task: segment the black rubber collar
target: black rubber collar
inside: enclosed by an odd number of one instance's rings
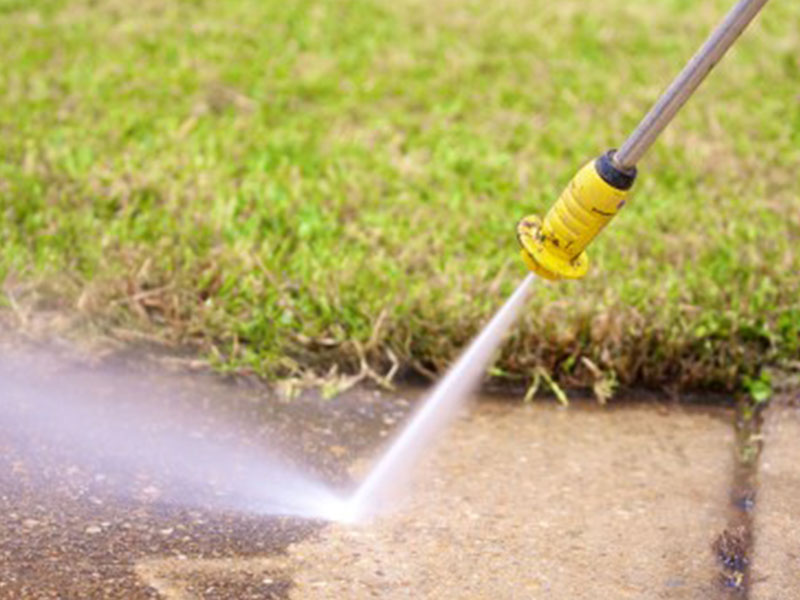
[[[635,167],[628,169],[621,169],[614,164],[612,158],[615,151],[613,148],[601,156],[595,162],[595,166],[598,173],[604,181],[613,187],[619,190],[627,190],[632,187],[636,177],[637,172]]]

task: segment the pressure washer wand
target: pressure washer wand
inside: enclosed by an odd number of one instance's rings
[[[587,272],[588,264],[585,248],[622,207],[636,176],[635,165],[725,52],[768,0],[741,0],[730,12],[617,152],[612,150],[583,167],[575,176],[542,221],[534,216],[525,218],[517,225],[517,235],[522,247],[522,256],[531,271],[547,279],[580,278]],[[477,382],[530,294],[534,278],[529,274],[422,404],[352,496],[338,508],[340,520],[354,520],[373,509],[380,496],[392,484],[397,485],[399,467],[410,460],[438,430]]]
[[[637,173],[636,164],[716,64],[767,2],[767,0],[740,0],[731,10],[618,150],[611,150],[583,167],[574,177],[542,221],[535,215],[523,218],[517,226],[517,236],[522,248],[522,256],[530,270],[547,279],[578,279],[588,271],[588,258],[584,250],[624,205]]]

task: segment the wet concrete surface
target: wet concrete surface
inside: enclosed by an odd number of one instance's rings
[[[754,523],[753,571],[750,598],[757,600],[782,600],[790,598],[800,598],[800,468],[800,407],[777,403],[766,411],[762,433],[765,441],[758,473],[759,486]]]
[[[576,402],[568,411],[549,403],[522,406],[517,400],[486,398],[451,429],[416,471],[404,503],[387,514],[359,526],[331,525],[317,521],[219,510],[193,498],[187,505],[164,501],[160,486],[169,485],[129,465],[117,472],[107,464],[87,460],[85,450],[44,435],[26,436],[13,426],[11,393],[1,399],[7,411],[0,421],[0,598],[699,598],[722,597],[712,544],[725,525],[734,460],[732,414],[723,409],[627,404],[603,409],[590,402]],[[99,380],[91,369],[50,363],[36,366],[41,381],[57,381],[62,388],[89,383],[100,405],[123,416],[140,404],[157,408],[178,429],[185,414],[195,415],[192,435],[214,435],[215,429],[236,432],[236,442],[248,446],[281,444],[288,460],[303,464],[333,486],[344,486],[402,419],[417,392],[388,395],[362,390],[328,401],[311,396],[290,401],[251,384],[230,385],[208,375],[171,375],[140,369],[104,367]]]
[[[300,463],[335,487],[347,480],[346,466],[381,438],[409,407],[403,399],[383,399],[368,391],[329,402],[313,397],[285,400],[257,385],[225,383],[210,375],[170,375],[147,368],[107,367],[96,370],[49,359],[32,359],[0,372],[0,598],[158,598],[158,586],[135,567],[145,559],[173,557],[180,562],[233,560],[245,564],[256,557],[280,555],[291,544],[320,529],[322,522],[218,510],[213,498],[191,497],[192,491],[207,495],[206,489],[186,489],[186,505],[175,501],[167,486],[184,483],[163,472],[161,481],[136,462],[104,461],[110,442],[97,431],[98,423],[129,419],[142,412],[160,416],[151,432],[140,430],[142,447],[162,438],[164,427],[183,438],[202,439],[222,432],[237,439],[224,441],[227,445],[283,447],[286,461]],[[190,598],[283,598],[291,583],[284,574],[249,576],[247,570],[209,568],[196,574],[184,585]],[[62,434],[59,424],[68,413],[55,414],[49,427],[20,428],[20,411],[30,404],[26,388],[38,385],[67,405],[84,399],[75,397],[75,392],[88,389],[97,412],[109,412],[98,419],[86,413],[85,439],[100,441],[95,447],[76,446],[75,436]],[[78,412],[87,413],[87,404],[81,402]],[[20,370],[25,375],[14,384]]]

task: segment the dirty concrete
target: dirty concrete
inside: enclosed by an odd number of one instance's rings
[[[344,481],[348,464],[389,432],[386,420],[399,419],[409,405],[401,399],[381,397],[368,390],[327,403],[310,396],[287,401],[256,384],[226,382],[207,374],[175,375],[147,366],[105,365],[98,370],[47,357],[32,359],[10,370],[0,368],[0,599],[41,598],[110,598],[131,599],[160,597],[158,581],[140,577],[148,571],[147,560],[172,557],[181,564],[200,560],[212,565],[186,582],[189,598],[284,598],[291,581],[284,575],[250,577],[248,569],[220,568],[213,565],[247,565],[260,557],[280,555],[286,547],[319,529],[322,523],[300,519],[215,511],[193,497],[187,506],[159,501],[162,484],[128,464],[111,469],[103,459],[106,449],[101,442],[92,453],[75,447],[74,439],[61,439],[19,429],[15,403],[22,390],[10,382],[18,372],[34,373],[32,384],[54,389],[54,393],[86,389],[98,409],[123,417],[152,409],[165,419],[154,425],[154,436],[169,425],[183,437],[201,438],[222,431],[235,434],[235,443],[245,447],[282,443],[291,459],[305,463],[333,486]],[[87,424],[86,438],[99,435]],[[144,431],[140,444],[147,446],[150,436]],[[74,393],[59,399],[67,403]]]
[[[0,598],[455,598],[714,598],[721,593],[712,543],[724,526],[733,457],[732,413],[723,409],[625,404],[607,409],[576,401],[568,411],[548,402],[526,406],[508,399],[486,398],[451,430],[417,470],[403,505],[369,523],[354,527],[294,519],[253,515],[160,503],[145,496],[121,498],[87,465],[76,465],[73,453],[53,439],[26,439],[0,421]],[[124,400],[169,407],[169,415],[202,414],[203,431],[213,430],[215,422],[235,423],[242,441],[256,445],[280,439],[332,485],[342,485],[399,423],[415,392],[387,396],[364,389],[327,402],[312,396],[288,401],[251,384],[232,385],[206,375],[176,375],[103,367],[117,382],[101,392],[108,407],[119,401],[119,386],[151,392],[124,396]],[[67,371],[91,383],[93,370]],[[63,376],[58,365],[45,376]]]
[[[749,597],[753,600],[783,600],[791,598],[800,598],[800,469],[800,407],[777,402],[765,412],[761,435],[764,442],[758,474],[759,485],[754,520],[754,538],[752,583]]]

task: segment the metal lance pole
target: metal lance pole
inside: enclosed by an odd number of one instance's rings
[[[611,159],[619,169],[632,169],[692,94],[762,8],[768,0],[741,0],[731,10],[675,79]]]

